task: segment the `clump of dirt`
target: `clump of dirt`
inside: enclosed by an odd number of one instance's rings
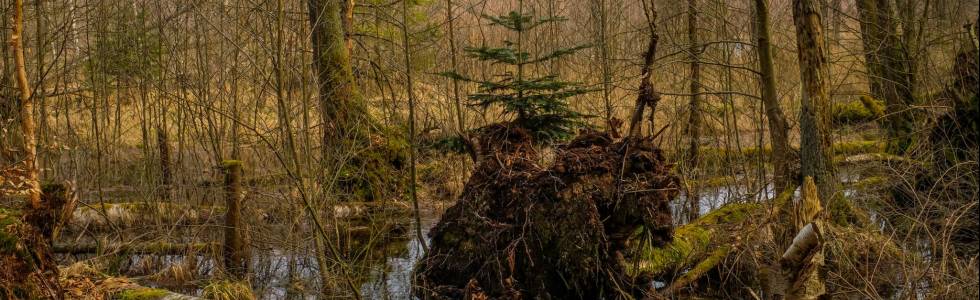
[[[586,130],[566,145],[554,149],[554,161],[546,166],[541,166],[530,134],[522,128],[497,123],[480,129],[474,144],[479,160],[458,202],[449,208],[430,233],[431,245],[427,254],[415,269],[416,284],[414,292],[421,298],[452,299],[471,297],[519,299],[526,298],[588,299],[642,296],[651,289],[648,278],[642,274],[635,276],[627,275],[623,252],[630,244],[641,242],[640,236],[651,237],[648,241],[658,246],[670,241],[673,229],[669,201],[678,195],[679,179],[671,173],[672,166],[666,163],[662,152],[644,140],[616,140],[612,134]],[[636,234],[644,227],[649,235]]]

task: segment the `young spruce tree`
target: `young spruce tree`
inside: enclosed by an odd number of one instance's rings
[[[562,81],[554,74],[539,76],[529,74],[529,67],[538,64],[561,58],[588,47],[587,45],[558,49],[550,53],[534,57],[522,48],[525,33],[543,24],[564,21],[562,17],[536,18],[532,15],[517,11],[512,11],[506,15],[496,16],[482,16],[494,25],[501,26],[513,32],[516,41],[505,40],[502,47],[468,47],[464,49],[468,56],[480,60],[506,66],[506,71],[487,81],[471,78],[453,71],[444,73],[440,75],[478,84],[478,91],[468,96],[469,106],[478,106],[485,109],[494,105],[500,105],[506,114],[516,117],[513,123],[529,131],[538,143],[544,143],[563,140],[570,138],[576,127],[583,125],[583,119],[589,117],[569,109],[568,98],[592,91],[575,82]]]

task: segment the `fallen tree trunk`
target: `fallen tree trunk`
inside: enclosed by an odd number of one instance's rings
[[[61,254],[102,254],[107,253],[130,254],[180,255],[192,253],[216,253],[222,244],[214,243],[189,243],[185,244],[179,243],[155,242],[148,243],[136,243],[105,245],[89,244],[70,244],[54,245],[52,251]]]
[[[632,271],[636,274],[643,272],[647,273],[655,279],[660,281],[671,282],[689,270],[696,271],[697,275],[703,275],[703,270],[713,268],[717,263],[705,265],[704,261],[711,261],[710,256],[727,256],[733,247],[718,247],[727,246],[740,230],[747,221],[764,212],[763,206],[755,203],[729,204],[703,216],[693,222],[680,226],[675,230],[673,240],[669,243],[660,247],[645,246],[640,254],[638,268]],[[712,249],[725,249],[720,253],[713,253]],[[685,281],[694,280],[691,273]]]
[[[110,277],[84,263],[76,263],[62,268],[60,281],[65,291],[64,295],[66,299],[79,300],[99,300],[108,299],[131,300],[199,300],[203,298],[176,293],[163,289],[144,287],[130,279],[123,277]]]
[[[726,205],[690,223],[676,228],[672,241],[660,247],[643,246],[629,266],[636,266],[629,269],[631,275],[644,273],[662,284],[658,292],[675,298],[689,296],[727,298],[751,298],[758,295],[774,295],[794,286],[788,286],[798,282],[797,288],[803,287],[807,280],[787,282],[781,269],[779,261],[800,231],[795,228],[805,228],[809,223],[797,215],[813,215],[813,209],[801,209],[794,199],[798,196],[797,185],[791,185],[771,200],[761,203],[734,203]],[[918,260],[897,246],[891,238],[870,227],[821,222],[821,248],[826,250],[825,268],[836,271],[836,276],[825,280],[828,294],[855,296],[860,298],[863,292],[855,287],[873,290],[884,298],[892,294],[902,282],[900,269],[907,260]],[[804,234],[786,256],[787,266],[798,271],[809,261],[816,258],[811,247],[814,235]],[[805,278],[794,274],[791,279]],[[856,281],[865,285],[855,286]]]

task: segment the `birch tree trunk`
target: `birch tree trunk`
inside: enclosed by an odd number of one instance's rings
[[[23,0],[14,0],[13,32],[10,39],[15,62],[15,72],[16,82],[19,89],[20,109],[19,113],[23,137],[24,165],[27,169],[26,184],[29,188],[28,200],[30,208],[36,210],[41,208],[41,194],[37,156],[37,147],[33,109],[34,105],[27,77],[24,52],[22,43],[23,31]]]

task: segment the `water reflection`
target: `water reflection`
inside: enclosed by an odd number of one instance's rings
[[[422,258],[423,254],[422,245],[417,237],[413,235],[408,243],[408,250],[406,254],[396,257],[389,257],[386,261],[385,265],[377,267],[371,272],[371,280],[361,286],[361,294],[367,299],[390,299],[394,300],[407,299],[415,299],[411,295],[412,278],[411,274],[416,263]],[[431,219],[429,222],[423,221],[423,233],[426,243],[428,243],[428,231],[432,224]]]

